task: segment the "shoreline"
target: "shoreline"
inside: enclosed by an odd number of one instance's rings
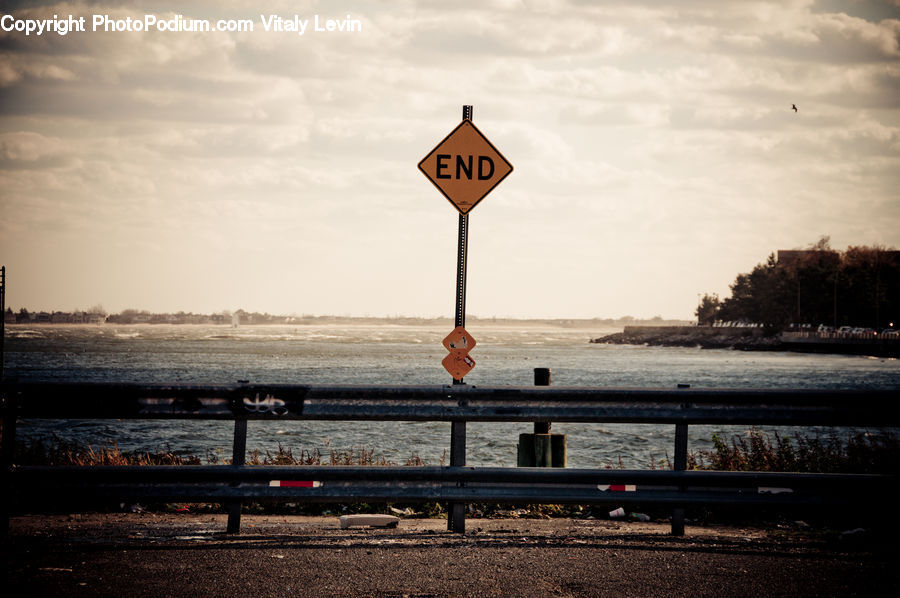
[[[618,344],[672,347],[697,347],[705,349],[763,350],[785,350],[779,337],[765,335],[762,328],[737,328],[689,326],[626,326],[623,331],[592,339],[589,343],[600,344]]]
[[[895,358],[900,356],[900,342],[894,340],[872,339],[848,339],[793,337],[782,333],[769,334],[762,328],[742,328],[691,326],[626,326],[623,332],[611,334],[589,340],[593,344],[638,345],[711,349],[724,349],[746,351],[773,351],[854,355]]]

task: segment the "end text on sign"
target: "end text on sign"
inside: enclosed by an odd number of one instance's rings
[[[435,163],[436,167],[435,178],[442,179],[460,179],[465,178],[471,181],[474,173],[478,180],[488,180],[493,176],[495,168],[493,159],[488,156],[484,156],[480,155],[476,157],[472,155],[465,156],[461,155],[441,154],[437,154]],[[455,174],[451,174],[452,166],[454,156],[455,158]]]

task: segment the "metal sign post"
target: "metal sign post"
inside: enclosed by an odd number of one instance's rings
[[[465,329],[468,225],[468,213],[512,171],[513,167],[473,124],[473,105],[463,105],[462,122],[435,147],[417,166],[459,212],[455,323],[455,329],[444,339],[443,344],[449,353],[441,363],[452,376],[453,385],[464,385],[463,378],[476,364],[469,354],[476,341]],[[466,421],[451,421],[450,467],[463,467],[466,463]],[[451,503],[447,529],[461,533],[465,532],[464,503]],[[458,486],[465,486],[465,482],[458,482]]]
[[[442,363],[453,378],[453,384],[463,384],[463,378],[476,364],[469,355],[469,351],[474,347],[474,339],[469,336],[465,329],[466,280],[467,268],[468,214],[461,214],[459,216],[456,290],[455,327],[454,331],[445,339],[444,344],[449,353]],[[455,335],[465,340],[453,342],[450,338]]]
[[[512,172],[513,167],[499,151],[472,122],[473,106],[463,105],[462,121],[418,164],[418,168],[450,202],[459,213],[455,324],[454,333],[459,333],[471,340],[471,344],[450,347],[444,339],[449,352],[442,363],[452,377],[454,385],[463,384],[463,378],[476,365],[469,353],[475,342],[465,330],[467,253],[469,224],[468,213],[489,193]]]
[[[458,219],[458,238],[455,323],[456,328],[464,331],[465,323],[466,280],[467,268],[468,213],[460,212]],[[451,426],[450,451],[450,467],[466,467],[466,421],[452,421]],[[468,354],[469,347],[456,349],[442,362],[453,378],[453,385],[464,384],[463,379],[465,375],[475,364]],[[465,532],[465,504],[456,502],[449,505],[448,522],[448,531]],[[463,122],[467,121],[471,122],[474,106],[464,105],[462,116]],[[453,362],[448,368],[448,358]],[[463,482],[457,482],[457,486],[466,484]]]
[[[468,220],[468,214],[459,214],[458,221],[458,250],[456,296],[455,321],[455,327],[465,327],[465,310],[466,288],[467,262]]]
[[[17,415],[11,403],[10,397],[0,387],[0,465],[5,473],[12,471],[15,448],[16,424]],[[0,382],[4,380],[5,340],[5,329],[6,307],[5,301],[6,283],[6,271],[5,266],[0,266]],[[9,533],[9,498],[5,481],[3,495],[0,499],[0,538],[7,538]]]

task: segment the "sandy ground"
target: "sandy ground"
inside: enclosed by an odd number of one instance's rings
[[[569,519],[468,519],[466,535],[447,532],[445,519],[402,519],[396,529],[357,528],[341,529],[337,517],[244,516],[241,535],[224,535],[225,515],[137,513],[13,517],[3,550],[6,563],[5,596],[371,596],[375,597],[502,596],[881,596],[896,592],[900,578],[897,558],[879,535],[859,530],[850,533],[720,526],[688,526],[684,538],[671,537],[668,524]]]

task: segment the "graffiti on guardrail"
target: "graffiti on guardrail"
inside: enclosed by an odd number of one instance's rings
[[[274,415],[287,415],[289,411],[284,400],[278,399],[268,394],[261,400],[258,392],[253,400],[247,397],[243,397],[243,403],[245,410],[251,413],[270,413]]]

